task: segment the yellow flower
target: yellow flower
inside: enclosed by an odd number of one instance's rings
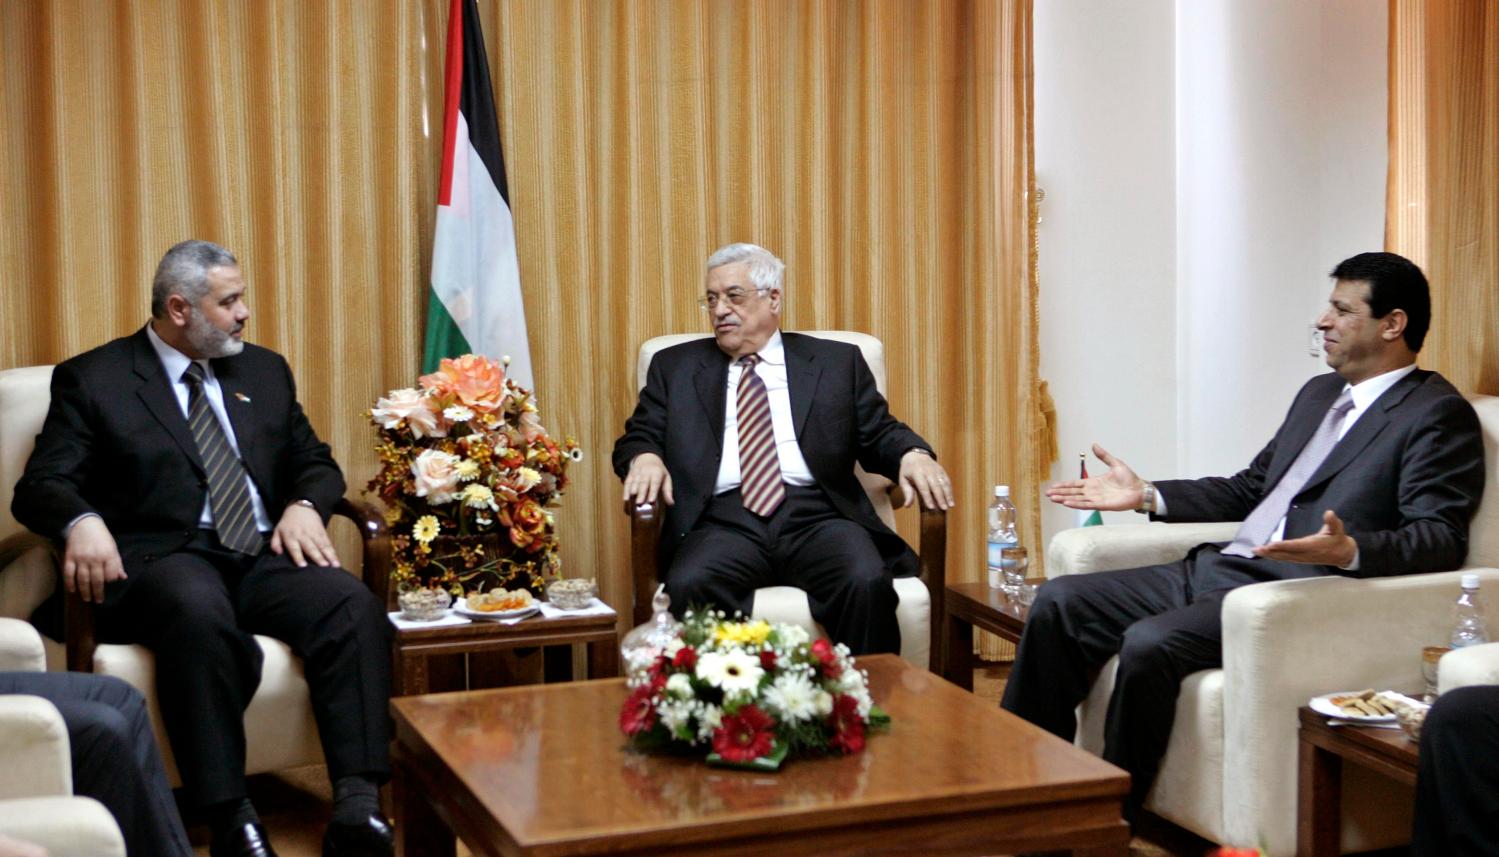
[[[403,514],[402,510],[396,506],[392,506],[384,511],[383,516],[387,526],[394,526],[399,523]]]
[[[493,510],[498,509],[492,490],[486,486],[478,483],[471,483],[465,487],[462,495],[464,504],[473,508],[487,508]]]
[[[728,622],[718,625],[714,633],[715,642],[722,643],[726,642],[731,643],[762,645],[767,640],[771,629],[769,623],[763,620],[759,620],[751,623],[740,623]]]
[[[425,545],[431,542],[440,532],[440,526],[436,517],[432,515],[426,515],[418,519],[413,528],[413,537],[420,543]]]
[[[460,479],[465,482],[470,481],[478,477],[480,473],[480,467],[478,463],[469,459],[465,459],[456,464],[456,471]]]

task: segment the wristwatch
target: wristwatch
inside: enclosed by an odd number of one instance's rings
[[[1155,486],[1150,481],[1143,481],[1141,502],[1134,511],[1144,514],[1151,514],[1155,512],[1156,508],[1156,498],[1157,496]]]
[[[293,505],[299,505],[318,511],[316,504],[308,498],[299,498],[293,502]]]

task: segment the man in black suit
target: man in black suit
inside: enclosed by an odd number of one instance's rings
[[[1422,724],[1412,837],[1410,857],[1492,857],[1499,854],[1499,685],[1474,685],[1446,691],[1433,705]]]
[[[704,604],[749,615],[756,588],[785,583],[807,591],[813,617],[856,654],[899,651],[893,576],[916,574],[916,558],[902,539],[881,522],[854,474],[854,463],[900,483],[908,505],[918,494],[927,508],[951,508],[951,482],[923,439],[891,416],[860,351],[855,346],[779,330],[785,265],[767,250],[752,244],[731,244],[714,253],[707,262],[706,291],[700,301],[712,321],[714,337],[668,348],[654,357],[637,406],[614,449],[613,462],[628,503],[666,502],[660,561],[675,608]]]
[[[190,804],[205,811],[213,828],[213,855],[268,855],[274,853],[245,792],[243,714],[259,683],[262,655],[253,633],[282,639],[302,658],[335,795],[334,815],[325,837],[324,854],[391,854],[392,834],[378,807],[378,784],[388,777],[389,624],[382,605],[357,579],[339,567],[325,525],[345,488],[341,472],[299,407],[289,367],[278,354],[243,342],[245,284],[237,262],[227,250],[207,242],[187,241],[172,247],[160,261],[153,284],[152,317],[144,329],[64,362],[53,371],[49,412],[14,498],[14,516],[36,533],[64,538],[64,584],[97,604],[101,639],[146,645],[156,658],[157,697]]]
[[[1335,574],[1369,577],[1457,568],[1466,554],[1468,526],[1484,485],[1483,452],[1478,420],[1472,408],[1443,377],[1414,366],[1431,318],[1427,279],[1413,263],[1393,253],[1363,253],[1342,262],[1331,272],[1336,286],[1318,323],[1331,373],[1313,378],[1300,390],[1277,434],[1244,470],[1231,477],[1148,482],[1097,445],[1093,450],[1110,468],[1094,478],[1056,483],[1047,492],[1051,499],[1075,509],[1139,510],[1165,521],[1244,521],[1233,543],[1197,546],[1183,561],[1136,569],[1057,578],[1041,586],[1027,622],[1001,706],[1071,741],[1076,728],[1074,709],[1086,696],[1095,671],[1116,653],[1121,659],[1106,719],[1104,758],[1130,772],[1133,782],[1125,814],[1133,819],[1152,786],[1171,731],[1180,682],[1194,671],[1221,667],[1221,601],[1230,590],[1254,582]]]

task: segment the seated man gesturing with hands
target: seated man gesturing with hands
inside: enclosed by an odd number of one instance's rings
[[[1432,315],[1426,278],[1414,264],[1393,253],[1363,253],[1342,262],[1331,272],[1336,284],[1318,324],[1324,335],[1326,361],[1334,372],[1313,378],[1298,393],[1280,429],[1246,469],[1230,477],[1148,482],[1100,446],[1093,451],[1109,468],[1097,477],[1056,483],[1046,492],[1052,500],[1075,509],[1138,510],[1163,521],[1243,521],[1232,543],[1200,545],[1183,560],[1156,566],[1057,578],[1042,586],[1031,609],[1001,706],[1071,741],[1076,728],[1074,708],[1086,697],[1093,673],[1115,654],[1121,658],[1105,727],[1104,758],[1131,773],[1132,787],[1125,813],[1132,821],[1152,786],[1170,735],[1181,681],[1191,673],[1221,666],[1221,602],[1236,587],[1255,582],[1335,574],[1368,577],[1457,568],[1466,556],[1468,525],[1484,486],[1483,451],[1478,420],[1472,408],[1444,378],[1414,365]]]

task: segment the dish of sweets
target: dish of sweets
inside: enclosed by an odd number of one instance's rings
[[[1397,710],[1402,707],[1423,706],[1419,701],[1392,691],[1376,691],[1370,689],[1321,695],[1310,699],[1309,706],[1315,711],[1326,716],[1351,721],[1370,723],[1395,722]]]
[[[512,619],[528,615],[541,609],[528,589],[506,590],[501,589],[480,593],[472,593],[458,601],[454,606],[455,612],[471,618],[490,620]]]

